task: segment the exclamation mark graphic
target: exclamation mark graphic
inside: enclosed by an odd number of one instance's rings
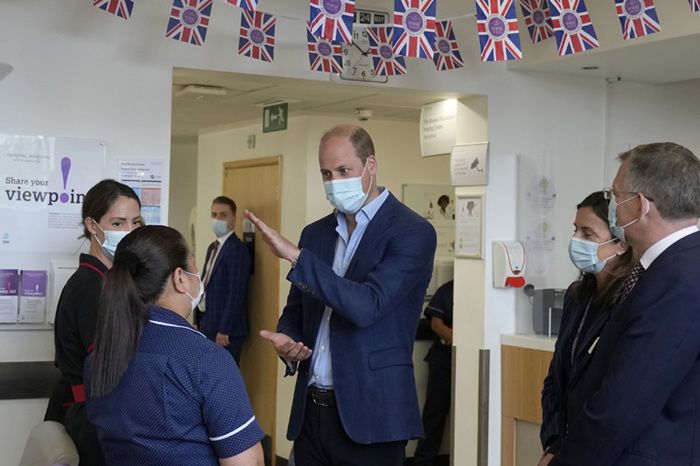
[[[69,157],[64,157],[61,161],[61,166],[63,181],[63,186],[64,192],[60,196],[60,201],[63,203],[67,203],[69,200],[69,195],[66,191],[67,181],[71,166],[71,161]]]

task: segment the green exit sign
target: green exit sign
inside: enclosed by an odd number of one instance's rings
[[[265,107],[263,113],[263,133],[273,132],[285,130],[287,129],[288,110],[288,103],[282,103],[275,105]]]

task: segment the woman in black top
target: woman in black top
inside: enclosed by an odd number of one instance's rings
[[[80,255],[78,268],[65,285],[58,302],[54,326],[55,360],[62,376],[54,388],[48,404],[45,420],[53,420],[63,423],[74,441],[79,452],[81,465],[98,465],[105,464],[94,429],[87,421],[84,408],[83,367],[86,357],[92,349],[95,332],[98,306],[104,275],[111,268],[114,252],[119,241],[132,230],[143,224],[138,197],[130,187],[113,180],[102,180],[86,193],[82,208],[82,220],[84,227],[84,236],[90,240],[89,253]]]
[[[615,307],[621,303],[639,278],[631,271],[637,263],[637,257],[633,250],[614,236],[610,230],[608,220],[608,201],[602,191],[593,193],[578,205],[574,225],[575,231],[569,245],[569,252],[572,262],[581,272],[580,279],[570,285],[565,295],[562,321],[553,356],[542,392],[543,422],[540,435],[544,452],[539,465],[547,465],[566,434],[567,426],[578,414],[587,400],[578,397],[576,387],[581,380],[587,364],[594,351],[598,338]]]

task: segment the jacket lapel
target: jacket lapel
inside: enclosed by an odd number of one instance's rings
[[[352,278],[359,260],[366,256],[368,251],[379,243],[379,240],[390,225],[398,201],[390,192],[389,195],[368,225],[348,267],[345,274],[345,278]]]

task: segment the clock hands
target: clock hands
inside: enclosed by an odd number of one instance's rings
[[[369,52],[369,48],[367,51],[363,51],[353,40],[352,45],[353,45],[360,51],[363,56],[367,56]]]

